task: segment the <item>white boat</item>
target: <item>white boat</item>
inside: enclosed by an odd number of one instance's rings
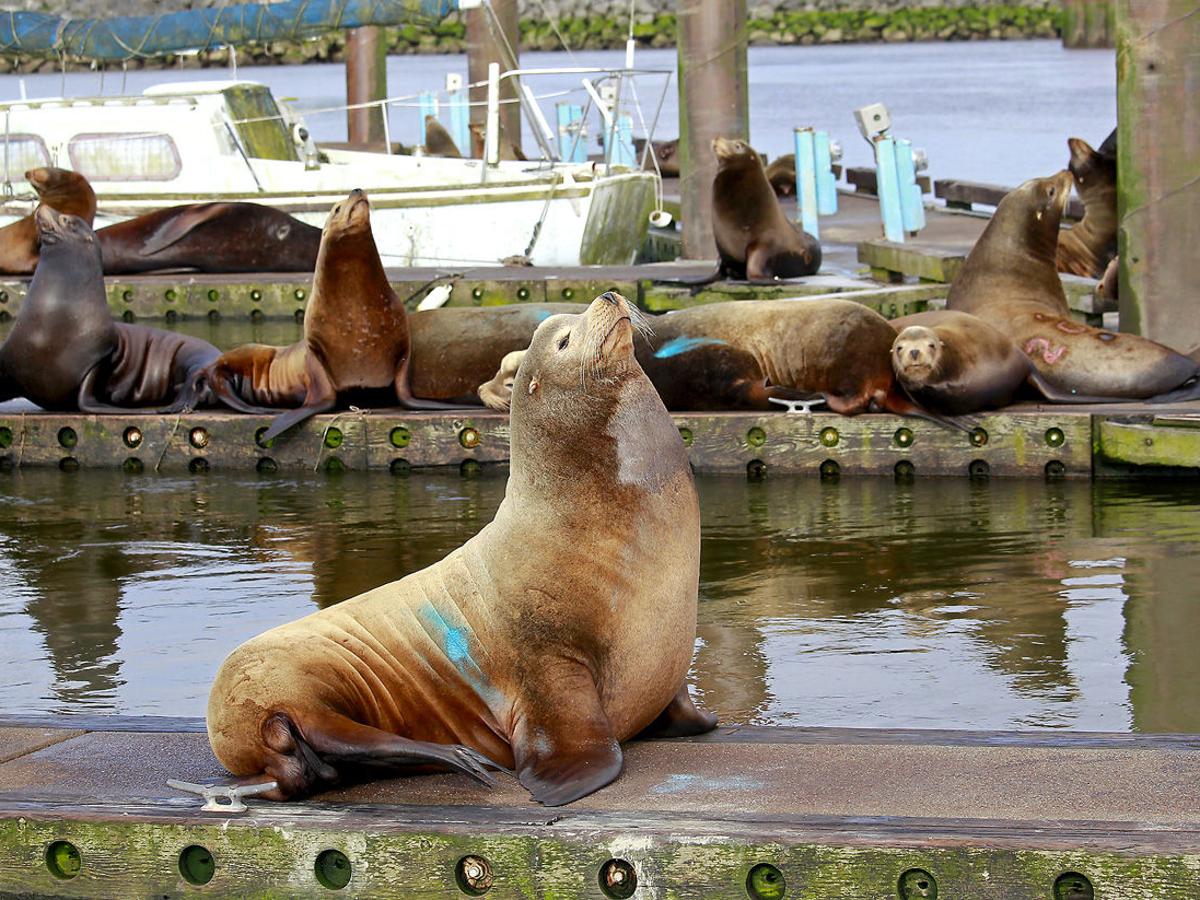
[[[147,89],[142,95],[19,100],[0,104],[0,158],[5,194],[0,210],[0,225],[27,214],[32,207],[22,173],[33,167],[49,165],[78,170],[90,180],[98,196],[97,227],[172,205],[217,200],[253,201],[279,208],[313,225],[322,226],[332,205],[356,187],[366,190],[373,204],[373,231],[385,265],[449,267],[498,265],[512,256],[543,266],[631,264],[642,244],[659,185],[656,173],[596,162],[497,161],[495,130],[489,127],[485,159],[453,159],[314,148],[300,116],[275,100],[267,86],[249,80],[166,84]]]

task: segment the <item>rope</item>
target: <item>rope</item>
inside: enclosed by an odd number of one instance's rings
[[[177,415],[170,431],[166,437],[162,450],[154,466],[154,471],[159,471],[164,458],[178,429],[185,411],[181,411]]]
[[[343,416],[357,414],[362,428],[363,443],[365,451],[368,445],[367,436],[367,421],[365,411],[358,407],[351,405],[347,411],[337,413],[324,428],[319,442],[317,456],[314,462],[313,471],[318,471],[326,449],[337,449],[326,447],[325,441],[329,433]],[[364,462],[370,462],[368,457]]]

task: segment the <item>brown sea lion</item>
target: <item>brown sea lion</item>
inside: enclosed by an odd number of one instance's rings
[[[450,134],[435,116],[428,114],[425,118],[425,142],[423,146],[424,154],[428,156],[451,158],[462,158],[462,154]]]
[[[720,269],[727,277],[755,281],[797,277],[815,274],[820,267],[821,249],[818,241],[785,216],[768,181],[760,157],[745,141],[718,137],[711,145],[719,163],[712,193],[714,234],[720,258]]]
[[[106,274],[128,274],[165,269],[183,268],[213,273],[314,271],[322,231],[272,207],[248,202],[213,202],[176,206],[152,212],[97,230]]]
[[[388,396],[408,409],[445,409],[447,405],[414,397],[409,387],[410,335],[407,311],[389,284],[372,235],[369,202],[364,191],[356,190],[334,206],[323,231],[313,285],[304,320],[304,339],[284,348],[251,343],[222,354],[199,374],[197,383],[209,386],[219,400],[235,410],[260,414],[273,411],[270,407],[293,407],[274,418],[263,440],[271,439],[313,415],[336,407],[340,396],[355,390],[388,389]]]
[[[779,157],[771,162],[766,169],[767,178],[777,197],[786,197],[795,196],[796,186],[795,153]]]
[[[38,196],[39,203],[59,212],[80,217],[90,226],[93,222],[96,210],[96,197],[90,184],[84,176],[69,170],[53,167],[40,167],[26,171],[24,176]],[[33,213],[0,229],[0,273],[13,274],[30,274],[35,270],[38,258],[38,228]]]
[[[891,324],[899,332],[892,346],[892,364],[897,380],[910,397],[927,410],[953,416],[963,415],[983,410],[1001,408],[1013,402],[1026,386],[1043,399],[1057,403],[1081,403],[1106,402],[1115,399],[1076,395],[1060,390],[1046,380],[1008,336],[975,315],[949,310],[920,313],[892,320]]]
[[[202,340],[142,326],[113,323],[107,304],[99,246],[92,229],[79,217],[59,213],[44,205],[34,212],[40,240],[40,258],[24,304],[5,343],[0,348],[0,400],[23,396],[45,409],[98,413],[167,405],[169,411],[195,407],[209,398],[193,386],[196,372],[219,355],[217,348]]]
[[[414,395],[432,399],[471,403],[478,403],[477,387],[484,381],[492,377],[507,353],[527,348],[539,323],[555,314],[576,313],[585,308],[579,303],[520,303],[502,306],[476,307],[445,307],[414,312],[409,318],[411,337],[410,389]]]
[[[556,807],[608,785],[623,769],[621,742],[637,735],[678,736],[711,731],[716,719],[693,706],[685,681],[695,640],[700,540],[698,500],[685,448],[670,416],[634,358],[630,308],[623,297],[609,292],[595,300],[584,315],[551,317],[539,327],[515,381],[511,422],[511,468],[505,497],[492,522],[464,545],[430,568],[267,632],[238,647],[222,665],[210,694],[207,720],[210,739],[216,757],[236,776],[277,783],[274,799],[300,797],[334,783],[348,768],[444,767],[487,780],[487,766],[511,767],[536,801]]]
[[[889,357],[896,332],[882,316],[862,304],[834,299],[817,301],[768,301],[717,303],[650,318],[648,339],[638,341],[637,358],[670,410],[701,411],[744,409],[780,409],[772,400],[824,398],[830,409],[846,416],[871,411],[932,417],[910,400],[896,384]],[[503,368],[481,393],[490,407],[502,408],[507,373]]]
[[[1056,257],[1057,271],[1098,279],[1102,277],[1108,264],[1116,256],[1118,227],[1116,189],[1116,160],[1101,154],[1080,138],[1070,138],[1068,142],[1070,153],[1069,167],[1076,191],[1083,201],[1085,208],[1084,218],[1073,226],[1060,232]]]
[[[525,161],[527,158],[519,147],[513,141],[509,140],[502,127],[499,136],[499,161]],[[468,126],[472,136],[473,151],[476,158],[483,158],[484,153],[486,129],[481,123],[472,123]]]
[[[1071,183],[1071,174],[1065,170],[1051,177],[1031,180],[1006,195],[968,256],[947,297],[947,308],[974,314],[1010,337],[1030,359],[1047,382],[1062,392],[1083,395],[1146,400],[1187,385],[1185,392],[1170,394],[1173,401],[1200,394],[1200,373],[1195,362],[1164,346],[1137,336],[1094,328],[1072,320],[1055,263],[1059,226]]]
[[[658,171],[662,178],[680,177],[679,138],[667,141],[651,141],[653,159],[646,157],[642,168],[647,171]],[[638,158],[642,158],[645,145],[645,138],[634,140],[635,151]]]
[[[1096,296],[1104,301],[1105,311],[1116,310],[1119,299],[1119,256],[1114,256],[1107,266],[1096,289]]]

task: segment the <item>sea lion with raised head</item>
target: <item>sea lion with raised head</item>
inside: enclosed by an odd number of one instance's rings
[[[45,409],[98,413],[128,410],[132,407],[165,407],[169,412],[208,403],[209,396],[193,384],[197,371],[220,355],[216,347],[202,340],[152,328],[113,322],[108,308],[99,247],[93,231],[83,219],[41,206],[34,212],[40,241],[40,258],[23,305],[0,352],[0,400],[23,396]]]
[[[1078,395],[1060,390],[1046,380],[1008,336],[975,315],[951,310],[940,310],[915,314],[890,321],[899,332],[892,346],[892,363],[898,382],[908,395],[925,409],[946,415],[955,416],[1007,406],[1025,389],[1053,403],[1084,403],[1109,402],[1118,399]]]
[[[1145,400],[1170,392],[1172,401],[1200,395],[1200,371],[1195,362],[1167,347],[1135,335],[1093,328],[1072,319],[1055,262],[1059,227],[1071,185],[1071,172],[1064,170],[1051,177],[1030,180],[1006,195],[965,261],[948,294],[946,308],[974,314],[1011,338],[1051,386],[1068,394]]]
[[[314,270],[322,231],[272,207],[250,202],[211,202],[177,206],[151,212],[97,230],[106,274],[130,274],[166,269],[190,269],[211,273],[269,272],[310,272]]]
[[[93,222],[96,210],[96,199],[93,189],[85,177],[73,171],[54,167],[40,167],[26,171],[24,177],[37,194],[39,203],[59,212],[80,217],[90,226]],[[0,229],[0,273],[13,274],[31,274],[38,262],[38,228],[33,214],[29,215]]]
[[[739,139],[717,138],[711,144],[719,165],[712,190],[713,230],[720,259],[720,271],[729,278],[754,281],[799,277],[816,274],[821,264],[821,249],[818,241],[786,217],[768,180],[759,155],[746,142]]]
[[[220,401],[238,411],[260,414],[274,412],[280,407],[292,407],[273,420],[263,439],[267,441],[312,416],[334,408],[350,392],[377,392],[410,409],[446,409],[448,405],[415,397],[410,388],[410,328],[405,306],[391,287],[373,239],[369,201],[364,191],[356,190],[333,207],[322,234],[313,285],[304,320],[304,338],[286,348],[251,343],[226,352],[199,372],[198,383],[209,387]]]
[[[425,118],[425,142],[423,146],[423,151],[426,156],[449,158],[462,158],[462,154],[450,134],[435,116],[428,114]]]
[[[488,766],[512,768],[536,801],[551,806],[569,803],[614,781],[624,766],[620,742],[636,736],[679,736],[710,731],[716,719],[693,706],[685,681],[695,641],[700,541],[698,500],[685,447],[669,414],[633,356],[632,309],[621,296],[606,292],[581,315],[557,315],[540,324],[515,381],[511,417],[511,466],[506,493],[493,521],[457,550],[427,569],[262,634],[237,648],[221,666],[210,695],[207,720],[213,753],[235,776],[278,783],[268,797],[286,799],[312,794],[357,769],[445,767],[485,780]]]
[[[1102,278],[1107,266],[1117,253],[1117,236],[1116,159],[1100,153],[1080,138],[1069,138],[1068,143],[1070,154],[1069,167],[1076,191],[1084,203],[1085,211],[1083,218],[1076,225],[1060,230],[1056,255],[1056,266],[1059,271],[1095,279]]]

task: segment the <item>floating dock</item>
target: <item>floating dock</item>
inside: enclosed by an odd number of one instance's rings
[[[501,774],[495,790],[452,774],[391,779],[334,790],[302,803],[279,804],[248,798],[245,813],[203,812],[199,798],[167,787],[167,779],[214,783],[227,777],[211,753],[201,720],[104,717],[0,718],[0,894],[62,897],[330,897],[339,895],[387,898],[751,898],[755,900],[824,900],[878,898],[965,900],[1093,900],[1191,900],[1200,895],[1200,736],[1074,733],[1015,733],[725,726],[702,738],[630,743],[622,776],[606,789],[563,808],[538,807],[511,777]]]
[[[921,419],[879,414],[846,417],[831,413],[678,413],[673,416],[697,472],[744,474],[757,479],[772,474],[821,475],[968,476],[1099,477],[1135,473],[1194,472],[1200,465],[1200,401],[1168,407],[1134,404],[1077,407],[1024,404],[964,420],[961,432]],[[401,474],[424,467],[451,466],[468,475],[487,465],[507,463],[509,457],[508,415],[492,412],[414,413],[403,410],[352,410],[318,416],[271,442],[262,441],[270,417],[221,412],[199,412],[183,415],[93,415],[11,411],[9,404],[0,407],[0,469],[41,466],[63,469],[122,469],[131,473],[158,471],[223,472],[380,471]]]

